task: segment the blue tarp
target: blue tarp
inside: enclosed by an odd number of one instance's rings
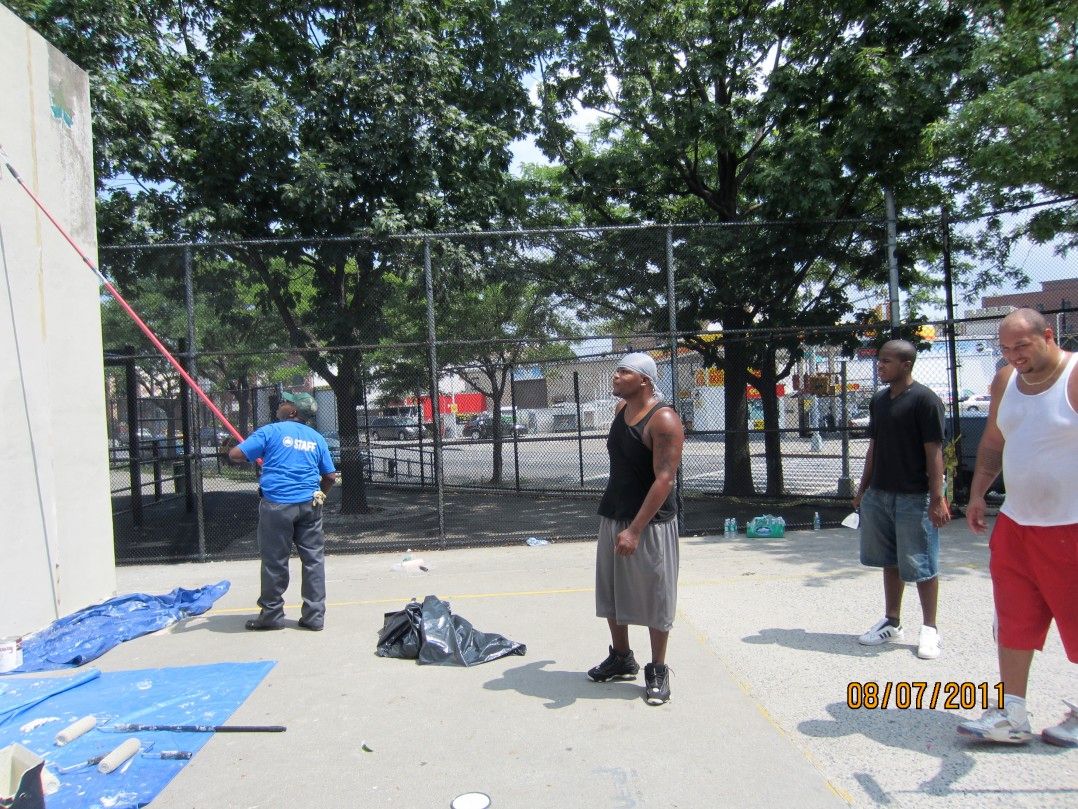
[[[170,751],[197,752],[213,734],[194,732],[163,732],[115,733],[95,728],[64,747],[54,746],[55,734],[83,716],[94,715],[107,726],[115,723],[220,725],[226,722],[275,664],[273,660],[101,673],[93,669],[68,677],[16,677],[0,681],[0,749],[16,742],[46,759],[46,767],[61,780],[60,790],[46,799],[48,809],[130,809],[150,802],[188,762],[137,756],[126,766],[106,776],[92,766],[61,775],[59,770],[107,753],[129,738],[137,738],[150,753]],[[286,756],[286,742],[282,739],[282,757]]]
[[[193,590],[177,588],[165,595],[134,594],[116,597],[58,619],[45,629],[22,640],[23,664],[15,673],[39,672],[79,666],[94,660],[120,643],[162,629],[179,620],[204,613],[230,588],[228,580]]]

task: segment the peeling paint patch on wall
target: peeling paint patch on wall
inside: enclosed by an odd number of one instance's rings
[[[79,106],[78,100],[83,89],[76,77],[81,72],[65,58],[52,58],[54,49],[49,46],[49,74],[48,85],[49,103],[52,119],[59,122],[69,130],[75,126],[76,112]],[[55,55],[60,56],[57,50]]]

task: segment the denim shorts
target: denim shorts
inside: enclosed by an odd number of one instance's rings
[[[864,493],[860,506],[860,560],[863,565],[877,567],[897,567],[902,580],[908,582],[926,581],[937,576],[939,568],[939,541],[938,530],[931,522],[928,514],[929,494],[903,494],[870,488]]]

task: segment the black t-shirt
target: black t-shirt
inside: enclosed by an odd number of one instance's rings
[[[880,490],[901,493],[928,493],[929,486],[924,445],[931,442],[942,443],[944,432],[944,410],[942,402],[933,391],[921,383],[913,382],[907,389],[892,400],[889,387],[875,393],[870,404],[870,421],[868,435],[875,440],[871,486]]]

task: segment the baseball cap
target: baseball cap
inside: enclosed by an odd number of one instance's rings
[[[647,354],[640,352],[632,352],[622,357],[619,361],[616,367],[633,371],[649,379],[654,387],[657,382],[657,367],[653,358]]]
[[[300,392],[294,393],[286,391],[282,393],[282,401],[288,402],[294,405],[301,414],[310,415],[314,414],[317,410],[317,404],[314,398],[311,394],[304,392]]]

